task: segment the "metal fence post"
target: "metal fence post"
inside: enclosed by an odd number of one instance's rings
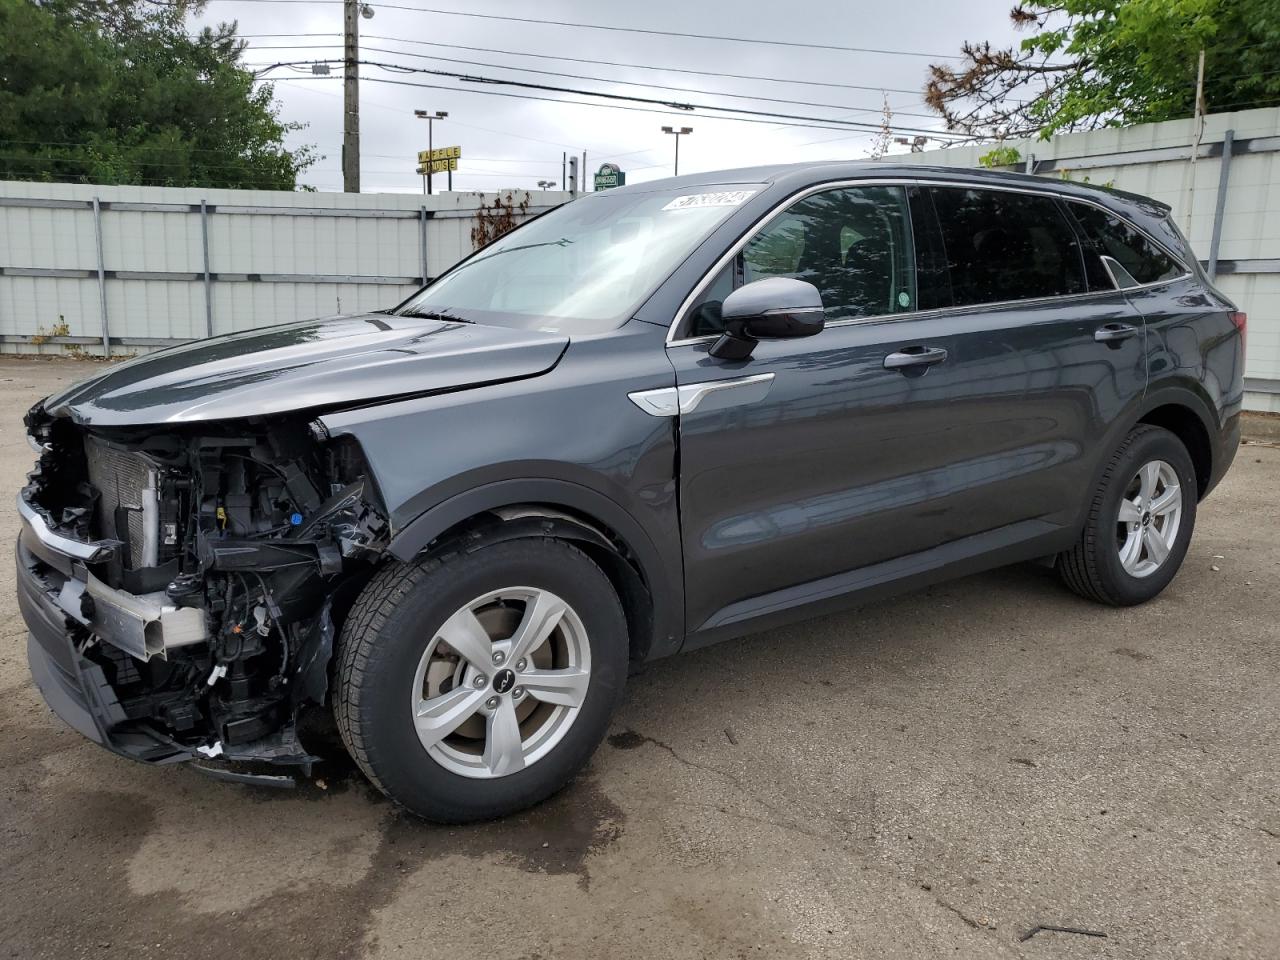
[[[211,284],[210,257],[208,222],[208,210],[206,200],[202,199],[200,203],[203,261],[203,274],[205,301],[206,327],[206,335],[212,338],[214,331],[213,310]]]
[[[428,211],[425,205],[420,207],[420,214],[419,218],[420,228],[420,252],[421,274],[422,284],[425,285],[428,281],[428,268],[427,264],[428,246],[428,242],[427,233]]]
[[[97,273],[100,301],[100,311],[101,329],[104,357],[109,358],[111,354],[107,302],[105,284],[105,272],[102,227],[101,206],[99,197],[94,196],[92,204],[94,218],[97,262]]]
[[[1220,175],[1209,252],[1207,271],[1210,280],[1216,280],[1220,246],[1229,181],[1229,173],[1233,150],[1234,129],[1228,129],[1224,135],[1220,168]]]

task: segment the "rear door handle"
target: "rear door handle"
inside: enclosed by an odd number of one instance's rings
[[[926,367],[943,362],[947,359],[948,354],[946,349],[937,347],[915,346],[910,346],[886,356],[883,362],[884,368],[890,370],[904,370],[910,368]]]
[[[1095,330],[1094,337],[1096,342],[1105,343],[1109,345],[1117,345],[1122,341],[1129,339],[1137,335],[1139,331],[1136,327],[1128,324],[1113,322],[1105,325]]]

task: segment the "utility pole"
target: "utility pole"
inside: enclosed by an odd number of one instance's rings
[[[344,192],[360,193],[359,96],[358,85],[358,21],[362,11],[358,0],[344,0],[344,134],[342,163]],[[372,16],[372,8],[365,7],[366,16]]]
[[[674,176],[678,176],[679,170],[679,144],[680,136],[691,134],[693,131],[691,127],[684,127],[677,129],[670,126],[663,126],[661,131],[667,134],[671,134],[675,136]]]

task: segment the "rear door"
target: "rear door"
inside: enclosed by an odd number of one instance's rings
[[[1055,526],[1073,524],[1092,483],[1107,428],[1139,405],[1147,382],[1144,319],[1099,266],[1097,255],[1075,226],[1063,201],[1047,193],[958,186],[930,187],[950,279],[954,320],[961,328],[961,356],[977,380],[955,399],[962,404],[979,395],[994,406],[990,421],[993,445],[1003,459],[1001,475],[988,493],[1006,500],[1005,522],[1036,519]]]

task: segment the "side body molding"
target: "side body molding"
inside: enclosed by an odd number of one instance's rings
[[[666,417],[689,414],[700,408],[707,410],[721,409],[763,400],[770,393],[775,373],[766,373],[749,376],[628,393],[629,399],[641,409],[655,417]]]

